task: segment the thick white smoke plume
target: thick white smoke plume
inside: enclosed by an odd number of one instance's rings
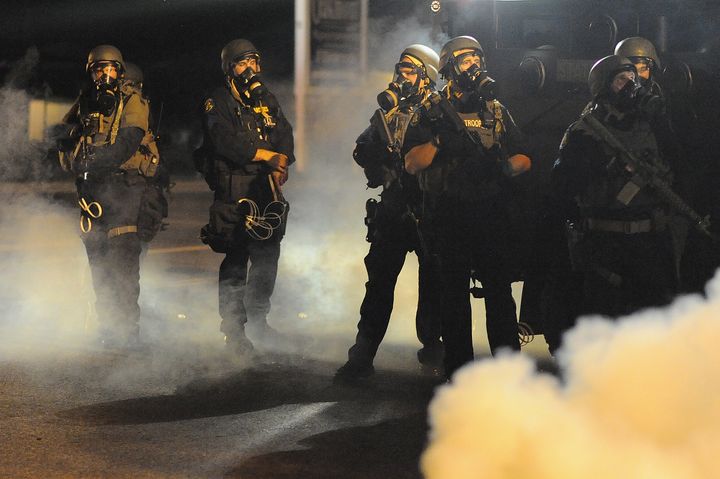
[[[430,406],[431,442],[422,459],[422,469],[427,479],[607,478],[700,479],[717,477],[716,455],[720,448],[720,383],[716,382],[720,360],[720,276],[709,284],[708,301],[696,296],[681,298],[665,310],[648,310],[615,322],[602,318],[585,318],[566,337],[566,344],[559,358],[564,378],[562,383],[550,376],[536,373],[530,360],[520,355],[508,355],[497,360],[485,361],[466,367],[455,376],[453,383],[440,391]]]

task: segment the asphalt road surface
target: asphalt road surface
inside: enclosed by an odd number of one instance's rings
[[[216,271],[221,258],[197,241],[198,229],[205,220],[211,196],[200,180],[179,181],[172,198],[169,230],[160,233],[142,261],[142,329],[148,348],[129,356],[107,352],[94,346],[92,300],[82,247],[75,232],[76,213],[71,184],[3,185],[2,239],[0,245],[3,274],[0,313],[0,477],[135,477],[334,478],[420,478],[418,462],[427,438],[427,406],[441,378],[421,373],[414,358],[416,345],[389,342],[383,349],[376,376],[357,386],[334,386],[331,379],[353,337],[356,315],[337,328],[321,326],[294,329],[279,321],[281,333],[271,341],[258,343],[258,355],[235,360],[224,355],[216,311]],[[316,325],[302,313],[292,320]],[[355,255],[364,254],[361,238]],[[278,300],[279,311],[292,309]],[[361,285],[364,280],[356,275],[352,281]]]
[[[143,257],[141,272],[141,329],[146,348],[129,356],[105,351],[95,345],[93,299],[85,254],[77,233],[77,208],[71,183],[29,184],[2,184],[0,220],[0,477],[117,477],[344,478],[420,478],[419,460],[428,438],[427,407],[442,378],[420,370],[415,355],[418,344],[414,336],[417,264],[411,254],[399,281],[393,318],[375,363],[376,375],[357,385],[333,386],[332,377],[353,341],[365,275],[362,259],[366,252],[361,209],[368,192],[296,175],[296,189],[285,192],[293,205],[269,322],[280,332],[275,337],[256,342],[257,355],[230,359],[224,350],[217,312],[217,269],[222,258],[198,241],[198,230],[206,221],[211,195],[201,179],[179,180],[172,192],[168,230],[160,232]],[[484,353],[484,327],[476,327],[476,352]]]

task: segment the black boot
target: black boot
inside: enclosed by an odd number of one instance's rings
[[[231,336],[225,336],[225,348],[227,352],[237,357],[244,357],[253,353],[254,347],[252,343],[245,335],[244,330]]]
[[[355,382],[359,380],[367,378],[373,375],[375,371],[373,365],[370,363],[353,361],[349,360],[337,370],[333,379],[333,383],[338,384],[346,384]]]

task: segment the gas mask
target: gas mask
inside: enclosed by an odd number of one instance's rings
[[[495,85],[495,81],[479,66],[474,63],[471,67],[457,75],[457,83],[461,90],[468,92],[474,92],[481,98],[487,100],[492,100],[496,98]]]
[[[256,72],[251,68],[247,67],[240,75],[234,75],[233,81],[239,90],[247,91],[251,98],[256,101],[264,98],[268,91],[266,87],[262,82],[260,74]]]
[[[404,78],[389,84],[387,89],[383,90],[377,97],[378,105],[386,112],[398,106],[401,100],[407,99],[413,96],[416,91],[416,89],[412,83]]]
[[[113,78],[106,74],[104,74],[95,81],[95,98],[96,108],[98,112],[105,116],[109,116],[115,109],[117,102],[117,89],[118,83],[116,78]]]
[[[115,109],[117,105],[119,94],[118,89],[119,83],[117,78],[113,78],[111,75],[100,70],[106,63],[101,63],[94,65],[93,71],[101,72],[97,78],[94,78],[95,73],[91,77],[91,94],[89,100],[89,108],[90,112],[98,113],[104,116],[110,116]]]
[[[402,100],[412,100],[420,91],[419,85],[425,74],[422,68],[410,62],[400,62],[395,65],[395,76],[392,82],[388,86],[388,88],[382,91],[377,97],[378,105],[386,112],[399,105]],[[408,73],[416,74],[417,78],[415,83],[411,82],[402,75],[401,71]]]
[[[620,91],[612,94],[612,103],[623,111],[629,110],[635,106],[636,100],[641,86],[637,80],[629,80]]]

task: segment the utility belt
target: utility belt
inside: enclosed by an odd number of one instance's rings
[[[93,236],[99,231],[105,233],[108,239],[132,233],[137,234],[141,241],[151,241],[163,227],[163,220],[168,214],[168,205],[160,187],[156,186],[136,170],[119,170],[115,169],[99,174],[89,172],[78,177],[76,181],[80,211],[80,229],[82,233],[87,234],[94,230]]]
[[[255,173],[242,173],[238,174],[218,173],[216,176],[217,182],[215,191],[219,197],[228,201],[236,201],[241,198],[246,197],[250,197],[254,199],[259,199],[258,196],[266,196],[270,192],[267,188],[267,174],[260,174],[259,170]]]
[[[80,174],[76,177],[76,184],[78,187],[85,182],[98,183],[109,183],[125,181],[129,178],[133,179],[136,177],[140,177],[139,173],[135,170],[113,169],[108,169],[97,172],[93,172],[87,171]],[[135,180],[130,182],[134,184]]]
[[[270,174],[261,174],[254,175],[244,174],[218,174],[215,201],[211,206],[209,223],[202,228],[200,233],[202,242],[209,245],[215,252],[226,253],[235,246],[251,240],[258,241],[280,241],[284,235],[286,226],[289,206]]]

